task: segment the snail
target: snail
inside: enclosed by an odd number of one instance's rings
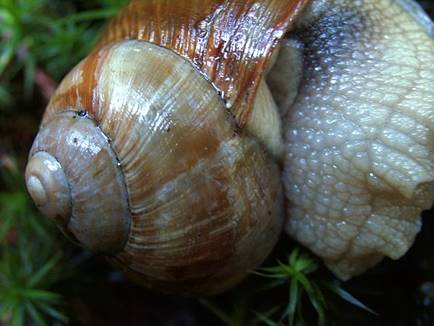
[[[434,193],[434,47],[432,22],[413,1],[238,0],[133,0],[112,21],[94,50],[66,76],[50,100],[30,153],[26,173],[27,189],[40,211],[56,223],[68,238],[94,252],[103,254],[131,278],[147,287],[167,292],[198,295],[219,293],[236,285],[265,260],[275,245],[283,228],[295,239],[323,258],[327,266],[342,280],[361,274],[386,256],[397,259],[407,251],[420,228],[420,213],[431,206]]]

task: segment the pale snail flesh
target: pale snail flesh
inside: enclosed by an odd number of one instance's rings
[[[430,20],[410,1],[337,1],[256,0],[243,4],[237,1],[178,1],[134,0],[113,22],[95,50],[65,77],[49,104],[30,154],[26,175],[28,189],[37,206],[73,240],[95,252],[102,253],[134,279],[146,286],[164,291],[197,294],[220,292],[238,283],[264,260],[277,242],[286,212],[285,231],[323,258],[330,269],[343,279],[360,274],[386,256],[398,258],[407,251],[420,228],[420,213],[431,206],[434,192],[434,45]],[[283,191],[286,196],[287,208],[283,207]]]
[[[425,13],[412,0],[384,1],[314,1],[306,14],[306,19],[298,26],[297,47],[302,39],[304,66],[297,98],[291,107],[285,122],[286,152],[284,178],[286,197],[292,202],[287,208],[288,219],[285,229],[289,234],[323,258],[328,267],[343,280],[362,273],[386,257],[397,259],[404,255],[410,247],[421,227],[420,213],[432,206],[434,197],[434,54],[433,25]]]

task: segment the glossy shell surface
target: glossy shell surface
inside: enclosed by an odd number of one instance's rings
[[[235,120],[211,84],[187,61],[171,51],[146,42],[124,41],[104,48],[88,57],[67,76],[52,99],[45,114],[40,134],[49,128],[50,122],[70,108],[85,111],[107,138],[118,160],[127,192],[130,217],[130,229],[123,249],[110,255],[110,259],[143,284],[160,289],[188,293],[217,292],[233,285],[264,260],[278,239],[283,219],[279,168],[264,148],[254,138],[238,135]],[[114,199],[107,197],[104,202],[108,205]],[[67,145],[59,142],[58,146]]]
[[[186,58],[213,83],[236,118],[237,124],[242,128],[247,123],[256,98],[256,93],[272,55],[287,32],[291,30],[310,0],[179,0],[175,2],[170,0],[133,0],[110,24],[97,49],[105,45],[127,39],[144,40],[165,47]]]

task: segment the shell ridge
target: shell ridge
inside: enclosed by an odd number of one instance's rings
[[[118,18],[115,18],[109,26],[106,35],[100,42],[96,49],[113,42],[129,39],[148,41],[167,48],[186,58],[211,81],[232,112],[241,128],[247,123],[259,85],[272,54],[278,43],[292,27],[295,20],[307,5],[308,0],[259,0],[239,1],[207,0],[199,3],[182,0],[175,5],[171,1],[143,0],[135,0],[130,3]],[[129,13],[137,14],[137,19],[131,20]]]

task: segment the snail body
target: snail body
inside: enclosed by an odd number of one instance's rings
[[[434,41],[431,35],[433,23],[414,1],[407,0],[385,1],[370,0],[360,1],[335,0],[314,2],[306,13],[306,17],[297,28],[297,42],[302,39],[303,73],[296,99],[290,107],[284,124],[286,150],[285,168],[283,174],[286,196],[291,204],[286,207],[288,219],[284,228],[291,236],[323,258],[326,264],[339,278],[346,280],[362,273],[382,260],[386,256],[396,260],[402,257],[412,245],[422,225],[420,213],[432,207],[434,196],[434,97]]]
[[[322,126],[328,118],[302,120],[319,101],[314,92],[318,90],[320,99],[334,97],[323,93],[325,88],[317,74],[320,60],[311,51],[320,53],[333,37],[314,43],[325,32],[332,32],[328,11],[338,13],[360,5],[337,0],[327,5],[323,1],[277,0],[226,1],[220,0],[192,1],[133,0],[111,23],[95,49],[64,78],[49,103],[30,154],[26,175],[28,189],[37,206],[72,240],[94,252],[103,254],[130,277],[148,287],[170,292],[193,294],[209,294],[221,292],[237,284],[252,270],[261,264],[277,242],[287,212],[286,231],[325,259],[331,269],[342,279],[360,273],[385,254],[399,256],[374,246],[367,251],[353,249],[345,259],[345,249],[327,250],[335,237],[332,231],[323,238],[323,219],[334,225],[352,221],[350,215],[341,220],[330,216],[314,198],[335,202],[329,188],[316,188],[313,183],[318,175],[334,177],[333,167],[312,156],[305,158],[306,150],[314,156],[318,149],[310,146],[315,137],[305,132],[316,123]],[[396,207],[418,202],[410,212],[413,219],[428,205],[434,168],[432,148],[425,140],[427,133],[421,130],[427,172],[424,183],[421,199],[414,199],[410,190],[407,201],[398,201]],[[352,234],[343,240],[351,243],[357,234]],[[310,43],[303,44],[297,37],[306,37]],[[368,1],[359,8],[365,14]],[[412,228],[407,236],[411,240],[415,234]],[[373,171],[369,166],[363,171],[369,175]],[[289,204],[284,208],[283,191]],[[421,124],[432,131],[432,124]],[[336,184],[343,184],[342,180],[331,180]],[[325,190],[328,195],[314,193]],[[421,107],[431,109],[425,102]],[[410,240],[399,252],[410,245]],[[378,182],[369,189],[382,184]]]

